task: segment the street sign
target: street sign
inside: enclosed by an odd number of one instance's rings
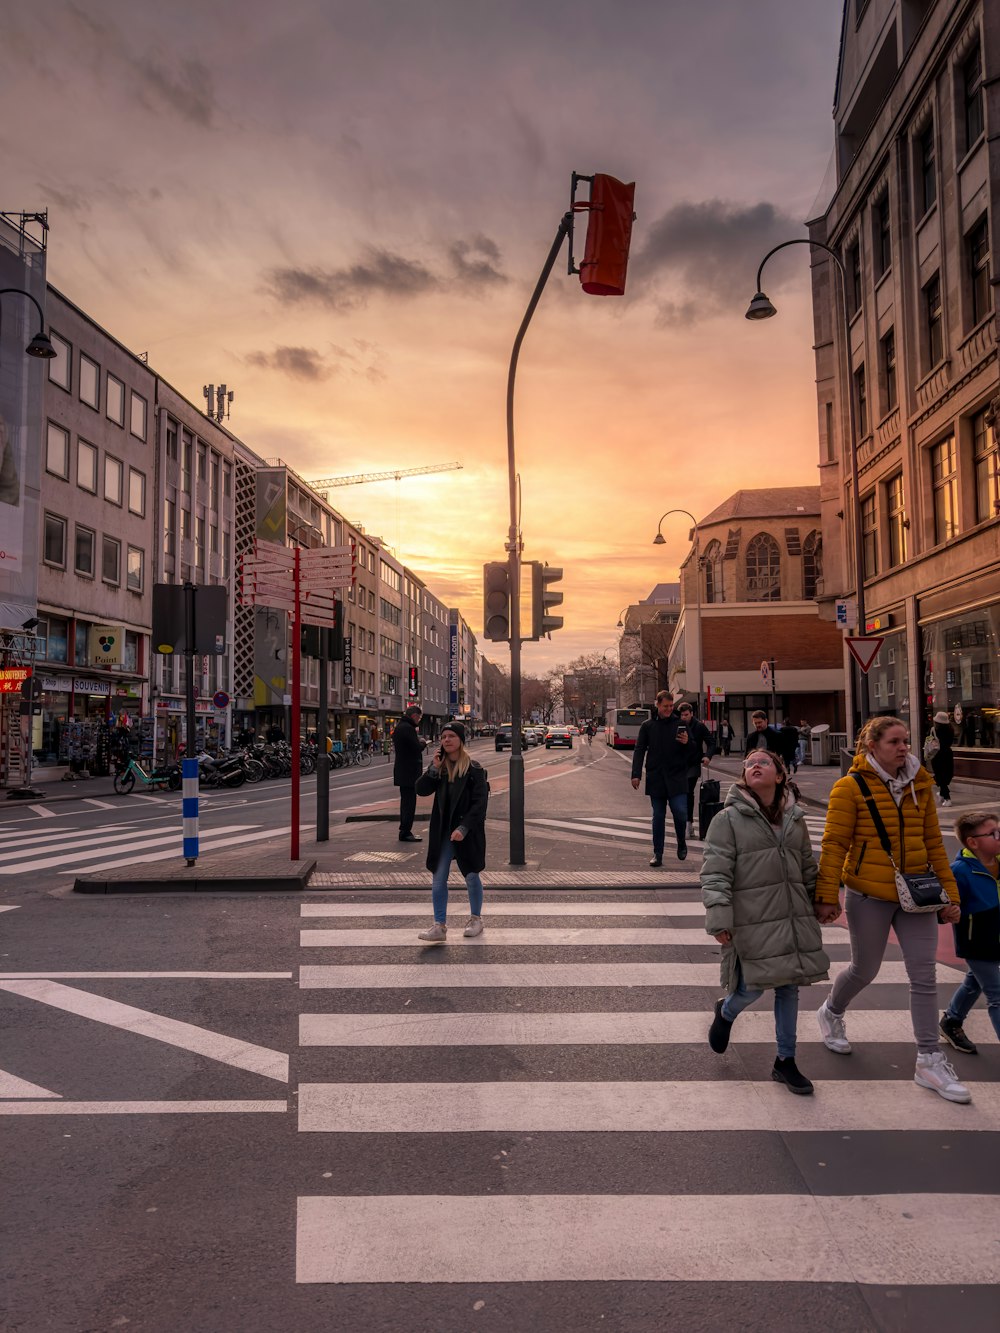
[[[230,702],[230,697],[226,692],[220,690],[213,695],[213,702],[215,707],[221,710],[227,708]]]
[[[0,693],[14,693],[21,692],[23,684],[31,677],[32,671],[30,667],[0,668]]]
[[[867,674],[874,663],[884,642],[884,636],[875,636],[873,637],[848,637],[845,641],[849,650],[863,673]]]
[[[763,660],[760,667],[762,681],[766,689],[770,687],[771,677],[770,661]]]
[[[836,602],[836,622],[839,628],[851,630],[858,628],[858,607],[856,599],[841,599]]]
[[[708,685],[707,688],[708,695],[711,701],[725,700],[726,696],[726,687],[723,685]]]

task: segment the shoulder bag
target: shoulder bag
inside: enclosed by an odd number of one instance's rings
[[[890,839],[872,794],[861,774],[855,770],[850,774],[857,783],[876,829],[880,843],[892,866],[899,900],[904,911],[915,913],[935,912],[950,904],[950,900],[940,880],[930,867],[923,874],[905,874],[899,870],[893,858]]]

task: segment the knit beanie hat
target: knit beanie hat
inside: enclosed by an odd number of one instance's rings
[[[466,740],[466,731],[464,723],[458,721],[447,723],[442,729],[442,734],[446,731],[450,731],[457,735],[464,747]]]

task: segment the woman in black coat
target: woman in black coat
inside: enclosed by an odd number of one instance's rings
[[[939,789],[941,806],[951,806],[950,785],[954,777],[953,732],[950,715],[943,710],[934,715],[934,733],[939,743],[939,749],[931,760],[931,767],[935,782]]]
[[[483,932],[482,914],[483,888],[479,872],[485,868],[486,854],[485,826],[488,792],[486,773],[471,757],[465,747],[465,727],[460,721],[445,725],[441,733],[441,748],[435,753],[430,765],[416,782],[416,794],[435,796],[430,819],[427,865],[433,876],[432,891],[434,924],[418,938],[431,943],[444,943],[447,935],[448,876],[453,858],[466,879],[471,915],[463,933],[469,939]]]

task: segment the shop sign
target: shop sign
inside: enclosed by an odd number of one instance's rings
[[[43,676],[41,679],[41,688],[43,691],[64,692],[68,692],[70,685],[69,679],[65,677],[59,677]]]
[[[449,659],[449,695],[452,712],[456,712],[459,702],[459,691],[460,669],[458,625],[452,623],[449,627],[450,646]]]
[[[83,678],[73,678],[73,689],[76,693],[94,695],[110,695],[111,691],[110,682],[90,680]]]
[[[343,682],[345,687],[353,685],[352,654],[353,645],[351,636],[344,639],[343,674]]]
[[[22,685],[32,676],[31,667],[0,668],[0,693],[20,693]]]
[[[124,665],[125,632],[122,625],[91,625],[89,632],[89,653],[92,665],[98,667],[119,667]]]

